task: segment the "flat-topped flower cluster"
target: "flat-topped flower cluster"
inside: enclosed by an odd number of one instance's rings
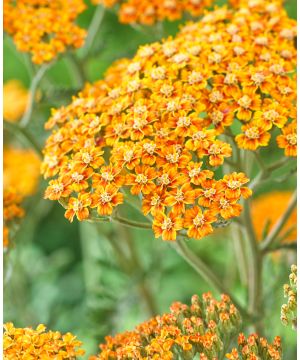
[[[24,52],[29,52],[32,56],[32,61],[37,64],[40,64],[52,61],[60,53],[65,52],[67,48],[71,47],[78,48],[83,45],[86,31],[75,24],[75,21],[78,16],[86,7],[83,0],[19,0],[15,1],[11,0],[4,0],[3,8],[4,16],[4,30],[12,36],[18,50]]]
[[[196,17],[202,15],[205,8],[211,5],[213,1],[211,0],[165,0],[161,1],[157,0],[104,0],[91,0],[95,4],[101,4],[108,8],[119,6],[118,13],[120,23],[136,24],[151,25],[159,21],[162,21],[166,19],[170,21],[180,19],[186,13]]]
[[[209,12],[197,23],[188,23],[176,37],[140,47],[134,58],[120,60],[109,69],[104,80],[86,86],[70,105],[54,111],[45,127],[50,128],[55,127],[45,146],[44,153],[43,172],[46,178],[53,177],[46,192],[46,198],[62,201],[67,209],[66,216],[71,222],[75,216],[80,220],[98,216],[114,216],[117,206],[127,199],[126,192],[128,186],[132,194],[138,196],[144,216],[153,216],[153,229],[156,237],[162,236],[163,240],[175,240],[178,232],[183,233],[192,238],[200,239],[213,231],[213,224],[240,215],[242,208],[238,202],[242,197],[248,198],[252,193],[245,185],[249,180],[243,172],[236,172],[222,175],[223,165],[232,155],[232,147],[254,151],[269,144],[272,134],[287,156],[296,156],[296,114],[295,105],[296,95],[294,75],[296,52],[294,46],[295,22],[289,18],[280,3],[274,2],[256,1],[254,6],[243,6],[233,11],[225,7]]]

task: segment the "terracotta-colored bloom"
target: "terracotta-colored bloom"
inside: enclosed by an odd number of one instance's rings
[[[112,214],[113,208],[119,204],[123,203],[123,198],[124,198],[123,194],[118,192],[118,188],[113,185],[109,184],[105,186],[100,186],[96,188],[95,192],[92,196],[92,199],[91,208],[97,208],[97,211],[99,215],[103,216],[107,216]]]
[[[267,126],[263,123],[255,122],[251,122],[241,127],[243,128],[242,129],[243,133],[236,136],[236,141],[239,147],[245,149],[252,150],[256,150],[258,147],[263,146],[267,146],[271,137],[270,133],[268,131],[268,126]]]
[[[187,232],[188,236],[195,239],[200,239],[208,235],[213,232],[212,223],[216,221],[216,218],[213,212],[209,211],[203,211],[197,206],[193,207],[193,208],[186,210],[184,217],[184,227],[188,229]]]
[[[177,231],[181,230],[183,225],[183,221],[175,212],[171,212],[167,215],[162,212],[158,212],[154,217],[153,224],[153,228],[155,236],[155,237],[159,237],[161,236],[163,240],[170,241],[175,241],[176,239],[176,235]]]
[[[155,185],[153,181],[156,177],[156,173],[154,169],[150,167],[143,165],[141,166],[137,166],[135,169],[135,174],[131,174],[127,175],[126,181],[127,185],[131,185],[131,192],[133,195],[137,195],[141,192],[144,194],[148,194],[154,190],[155,189]]]
[[[250,181],[249,180],[243,173],[237,173],[235,172],[229,175],[225,175],[223,179],[223,184],[226,188],[225,192],[225,196],[230,199],[236,199],[242,196],[246,199],[250,196],[251,196],[252,192],[249,188],[243,186]]]
[[[277,136],[277,141],[279,148],[285,149],[284,150],[284,152],[286,156],[297,156],[297,122],[293,122],[282,128],[282,135]]]
[[[65,217],[71,222],[73,221],[75,214],[79,221],[81,221],[88,218],[89,216],[89,210],[88,208],[91,204],[91,199],[88,193],[79,193],[78,198],[71,197],[68,201],[67,209],[65,213]]]

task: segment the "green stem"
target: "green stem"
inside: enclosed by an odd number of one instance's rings
[[[247,284],[248,273],[248,266],[246,253],[245,249],[244,238],[241,227],[237,224],[232,223],[231,228],[231,234],[233,242],[234,249],[241,282],[243,285]]]
[[[279,244],[276,246],[269,248],[266,249],[263,254],[264,254],[281,250],[297,250],[297,241],[287,243]]]
[[[88,31],[88,33],[83,50],[83,57],[86,58],[89,53],[94,41],[96,35],[99,30],[100,27],[104,17],[105,11],[105,7],[101,5],[98,5],[95,11],[91,22]]]
[[[42,151],[39,145],[31,134],[25,128],[21,128],[18,124],[11,123],[4,120],[4,129],[8,131],[13,135],[19,137],[22,142],[25,142],[32,147],[40,158],[42,159],[43,157]]]
[[[227,294],[245,319],[249,319],[250,315],[247,312],[237,301],[227,288],[223,284],[212,270],[203,262],[201,258],[194,254],[188,247],[185,242],[181,240],[176,241],[171,243],[179,255],[190,265],[191,265],[198,274],[218,291],[221,293]]]
[[[292,196],[286,210],[281,217],[274,226],[270,232],[261,244],[261,249],[262,251],[266,251],[267,249],[272,247],[272,246],[276,241],[281,231],[285,225],[293,211],[296,206],[297,200],[297,191],[295,191]]]
[[[29,97],[25,112],[19,123],[21,128],[25,128],[28,124],[30,120],[32,113],[33,109],[33,105],[35,100],[37,88],[45,73],[52,65],[52,63],[47,63],[49,64],[42,65],[38,70],[32,80],[31,83],[29,91]]]

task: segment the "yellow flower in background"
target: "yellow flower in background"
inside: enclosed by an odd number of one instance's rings
[[[28,90],[26,89],[20,81],[16,79],[13,79],[6,82],[3,87],[3,116],[6,121],[13,122],[17,122],[22,116],[26,110],[29,94]]]
[[[75,336],[70,333],[62,334],[57,331],[50,331],[46,332],[46,328],[43,324],[38,325],[36,329],[30,328],[15,328],[13,323],[6,323],[4,326],[3,342],[4,360],[14,360],[18,359],[31,360],[37,359],[52,360],[72,360],[85,354],[85,351],[81,347],[82,343]]]
[[[36,154],[35,154],[33,150],[24,149],[9,147],[4,149],[3,165],[4,169],[4,188],[10,187],[14,188],[16,192],[24,197],[29,196],[34,194],[38,186],[39,179],[40,173],[40,161]]]
[[[291,197],[292,193],[288,191],[274,191],[269,193],[262,195],[254,200],[252,204],[252,217],[253,223],[257,238],[261,240],[263,235],[262,233],[267,225],[268,229],[268,234],[272,229],[272,228],[276,223],[282,215],[287,207]],[[289,242],[297,240],[297,230],[296,226],[297,222],[297,213],[295,208],[294,210],[283,228],[279,236],[281,236],[287,233],[287,235],[283,241],[284,242]]]

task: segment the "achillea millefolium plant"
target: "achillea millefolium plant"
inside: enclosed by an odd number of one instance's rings
[[[91,5],[81,0],[36,0],[12,1],[4,0],[4,29],[11,38],[14,49],[21,52],[30,78],[28,90],[19,80],[8,80],[4,87],[4,127],[8,134],[4,149],[4,247],[6,259],[14,256],[15,245],[18,250],[12,263],[27,262],[17,254],[23,250],[18,241],[23,229],[39,233],[44,226],[22,227],[37,201],[54,200],[62,205],[67,224],[78,221],[84,241],[76,245],[76,256],[82,251],[77,269],[83,267],[88,285],[82,290],[75,275],[76,293],[98,293],[91,302],[95,308],[101,303],[100,317],[93,319],[95,329],[107,329],[93,337],[100,350],[88,359],[239,360],[280,360],[285,352],[285,325],[296,327],[297,267],[292,265],[289,285],[283,286],[287,303],[277,309],[271,298],[283,281],[274,269],[286,269],[294,259],[297,233],[296,222],[295,159],[297,154],[296,87],[296,22],[289,17],[283,1],[253,0],[233,0],[221,6],[209,0],[123,1],[92,0],[97,7],[88,28],[85,10]],[[16,328],[9,319],[4,327],[4,359],[78,359],[85,356],[84,344],[70,333],[47,331],[44,325],[28,327],[28,317]],[[155,261],[158,253],[140,250],[147,239],[141,231],[164,242],[151,244],[151,248],[163,246],[163,261],[168,269],[168,243],[219,295],[215,299],[210,292],[192,296],[191,305],[175,301],[166,314],[158,310],[156,298],[161,296],[153,290],[165,275]],[[103,76],[92,82],[87,74],[93,66],[97,51],[112,48],[105,24],[102,35],[101,24],[113,16],[125,25],[116,25],[116,31],[135,31],[148,38],[133,51],[124,42],[121,53],[115,52]],[[126,322],[126,331],[119,330],[117,322],[121,323],[124,277],[130,293],[138,292],[138,301],[145,304],[151,317],[141,316],[138,321]],[[103,243],[108,239],[109,253],[101,252],[101,261],[86,257],[85,247],[95,231]],[[209,254],[218,237],[222,239],[222,260],[227,268],[219,275]],[[61,79],[51,77],[51,72],[63,64],[68,68],[70,80],[77,85],[69,89],[57,84]],[[97,267],[103,276],[96,285],[88,283]],[[56,264],[64,267],[76,260],[59,255]],[[168,33],[171,21],[182,22],[176,34]],[[54,229],[47,253],[53,250],[58,231]],[[64,302],[73,307],[73,294],[69,292]],[[48,111],[45,124],[40,118],[44,105]],[[156,274],[155,285],[147,279],[150,271]],[[270,311],[276,312],[276,326],[270,321]],[[203,255],[196,246],[207,240]],[[88,339],[87,326],[83,321],[81,332]],[[50,322],[58,313],[46,313]],[[9,287],[13,269],[5,281]],[[69,283],[68,279],[59,292],[64,292]],[[193,284],[193,293],[203,284]],[[178,282],[178,299],[183,284]],[[158,291],[168,296],[166,287]],[[273,274],[266,282],[266,271]],[[235,264],[229,259],[234,251]],[[121,287],[115,292],[114,281]],[[103,281],[107,268],[110,275]],[[40,171],[44,178],[44,184],[39,177]],[[50,110],[51,101],[57,105]]]

